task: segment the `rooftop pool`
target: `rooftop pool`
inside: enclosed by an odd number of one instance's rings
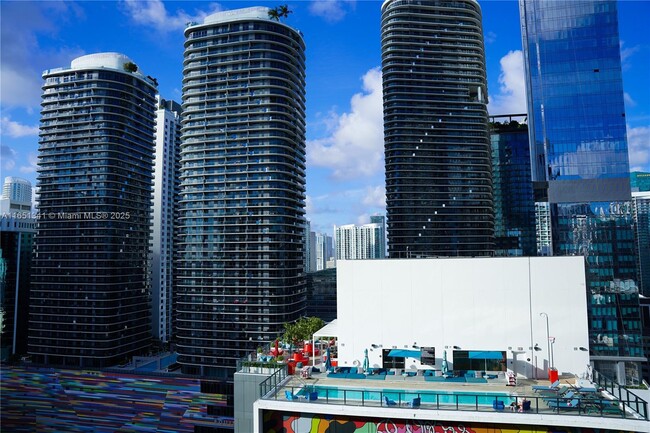
[[[410,402],[415,398],[420,397],[421,403],[438,405],[442,404],[447,405],[470,405],[491,406],[496,397],[507,405],[514,401],[514,397],[502,392],[473,392],[430,390],[407,390],[385,389],[361,389],[316,385],[304,387],[298,394],[305,397],[311,392],[318,391],[318,399],[326,400],[359,401],[377,401],[384,400],[384,397],[394,401],[399,404]]]

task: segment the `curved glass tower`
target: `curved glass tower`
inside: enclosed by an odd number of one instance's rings
[[[391,257],[446,256],[489,256],[494,252],[494,226],[492,210],[491,166],[487,111],[487,88],[480,6],[475,0],[388,0],[383,3],[381,27],[386,181],[389,253]]]
[[[116,53],[99,53],[76,58],[69,67],[45,71],[40,126],[38,171],[39,211],[32,269],[28,350],[35,362],[57,365],[100,368],[113,365],[148,347],[150,340],[149,281],[149,252],[156,88],[153,80],[140,73],[129,57]]]
[[[286,25],[268,18],[268,8],[257,7],[212,14],[201,24],[192,23],[185,31],[181,168],[180,238],[179,243],[177,324],[179,361],[184,372],[226,378],[234,372],[237,360],[261,344],[270,342],[282,332],[284,323],[297,319],[304,310],[305,288],[303,239],[305,222],[305,46],[300,32]]]

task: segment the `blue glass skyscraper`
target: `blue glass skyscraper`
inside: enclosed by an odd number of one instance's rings
[[[587,268],[590,332],[592,359],[597,370],[623,383],[638,381],[638,363],[644,360],[642,353],[631,200],[616,1],[576,0],[520,0],[520,8],[527,88],[532,171],[538,200],[550,203],[552,215],[553,249],[554,255],[582,255],[586,257]]]

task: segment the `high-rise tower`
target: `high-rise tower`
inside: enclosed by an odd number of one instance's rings
[[[297,319],[304,311],[305,289],[303,232],[305,223],[305,46],[301,33],[282,23],[269,19],[268,8],[257,7],[217,13],[206,17],[203,23],[193,23],[185,29],[181,174],[178,281],[178,361],[186,372],[226,378],[233,374],[237,360],[261,344],[269,343],[282,332],[283,324]]]
[[[112,365],[148,347],[150,340],[149,283],[149,256],[155,99],[156,87],[153,80],[143,75],[128,57],[117,53],[100,53],[80,57],[72,61],[70,68],[45,70],[40,124],[38,185],[40,189],[39,209],[41,217],[38,221],[32,269],[28,350],[35,362],[57,365],[100,368]]]
[[[553,255],[583,255],[586,260],[588,290],[591,358],[597,370],[623,384],[639,384],[638,362],[643,361],[634,238],[621,64],[616,0],[519,0],[525,64],[532,171],[536,187],[536,201],[548,203],[551,214]]]
[[[388,0],[383,3],[381,28],[386,181],[389,256],[393,257],[440,256],[492,256],[494,249],[490,146],[488,132],[486,71],[480,6],[476,0]]]
[[[0,213],[5,214],[21,212],[28,213],[31,211],[32,205],[32,184],[27,180],[10,176],[5,178],[0,199]]]
[[[152,221],[152,281],[151,285],[152,297],[152,336],[163,342],[169,342],[172,336],[173,296],[173,275],[175,236],[175,224],[177,220],[179,184],[181,123],[181,106],[177,102],[163,99],[157,95],[155,152],[154,171],[154,183]]]

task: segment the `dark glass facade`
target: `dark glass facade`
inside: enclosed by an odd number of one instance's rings
[[[14,215],[25,215],[25,219],[14,216],[0,216],[0,306],[2,317],[2,325],[0,337],[0,360],[5,361],[13,355],[21,355],[27,352],[27,330],[30,288],[30,278],[33,242],[35,230],[35,219],[27,218],[28,212],[23,213],[19,212]]]
[[[259,7],[219,13],[206,17],[204,24],[194,24],[185,29],[180,209],[177,278],[177,348],[183,372],[228,379],[235,371],[236,361],[282,333],[284,323],[294,321],[305,312],[304,242],[305,212],[305,47],[301,34],[290,26],[268,19],[268,8]]]
[[[487,91],[481,9],[475,0],[389,0],[383,3],[381,28],[385,156],[389,256],[394,257],[445,256],[488,256],[494,253],[494,223],[493,218],[490,150],[486,104]]]
[[[132,62],[125,56],[114,53],[101,53],[74,59],[72,67],[45,71],[39,141],[38,176],[40,218],[37,224],[32,272],[28,349],[34,362],[54,365],[97,368],[111,366],[147,348],[150,342],[149,265],[155,96],[156,88],[152,81],[140,73],[126,71],[124,65]]]
[[[337,299],[336,268],[332,268],[307,274],[307,294],[306,311],[305,315],[308,317],[318,317],[327,323],[337,318]]]
[[[496,121],[491,123],[492,169],[494,200],[495,234],[496,245],[495,256],[535,256],[537,250],[535,220],[535,206],[531,176],[529,143],[527,126],[514,121],[500,123]]]
[[[552,216],[553,254],[558,255],[584,255],[586,259],[592,360],[597,369],[609,372],[621,383],[633,384],[639,380],[631,365],[643,361],[633,225],[617,13],[616,1],[574,0],[520,0],[520,8],[526,76],[533,179],[544,184]]]

